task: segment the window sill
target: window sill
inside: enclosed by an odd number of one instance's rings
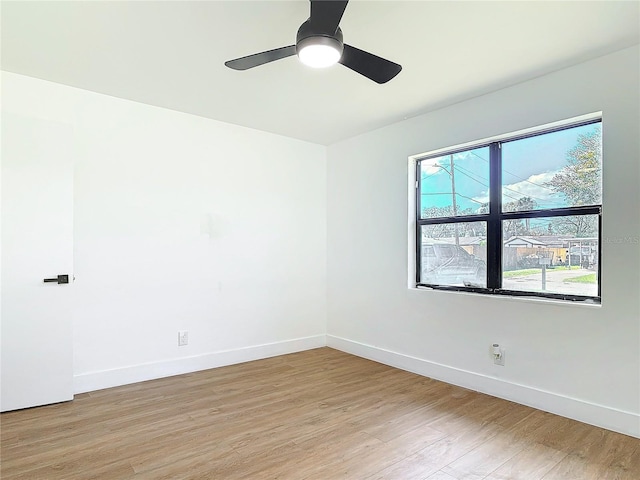
[[[437,294],[471,296],[477,298],[499,299],[499,301],[516,302],[521,302],[537,304],[545,304],[549,305],[569,307],[597,308],[602,307],[601,300],[599,304],[596,300],[590,300],[579,301],[559,299],[524,295],[511,295],[507,293],[501,294],[491,294],[471,291],[439,289],[435,288],[419,286],[410,286],[407,290],[418,292],[431,292]]]

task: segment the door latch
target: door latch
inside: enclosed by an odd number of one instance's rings
[[[68,284],[69,282],[69,275],[65,274],[66,275],[59,275],[55,278],[45,278],[44,281],[45,283],[49,283]]]

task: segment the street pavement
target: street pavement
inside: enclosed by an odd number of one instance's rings
[[[597,296],[597,283],[591,284],[572,282],[565,282],[565,280],[590,274],[595,273],[595,270],[583,269],[569,270],[562,267],[558,267],[546,270],[546,287],[544,291],[551,293],[555,293],[575,295]],[[523,291],[542,291],[542,274],[540,270],[540,273],[518,277],[507,278],[503,279],[503,289]]]

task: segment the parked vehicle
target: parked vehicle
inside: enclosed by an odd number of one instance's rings
[[[450,285],[461,284],[469,286],[486,286],[486,263],[459,246],[454,244],[433,242],[422,245],[421,268],[421,283]]]

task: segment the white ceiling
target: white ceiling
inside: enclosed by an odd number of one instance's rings
[[[640,43],[640,1],[495,1],[350,1],[341,23],[345,42],[401,64],[404,70],[387,84],[379,85],[339,65],[323,70],[311,70],[292,57],[243,72],[225,68],[225,60],[295,43],[296,30],[309,15],[308,1],[105,1],[38,2],[2,0],[2,69],[106,94],[326,145],[407,118]]]

